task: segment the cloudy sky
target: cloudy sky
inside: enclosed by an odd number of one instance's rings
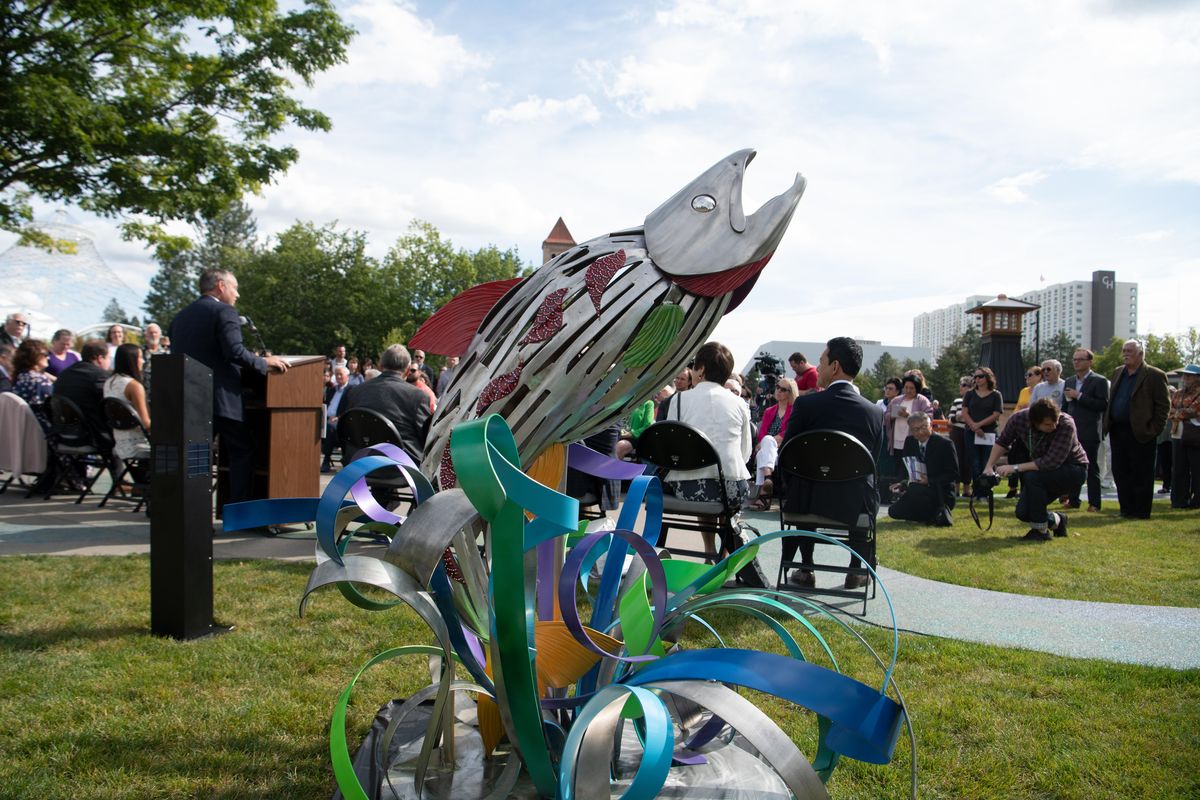
[[[759,151],[747,174],[745,207],[752,210],[804,174],[809,186],[786,237],[749,299],[716,330],[742,364],[755,346],[769,339],[821,340],[842,333],[910,345],[913,315],[980,293],[1020,293],[1050,283],[1089,278],[1094,269],[1116,269],[1118,280],[1139,282],[1142,332],[1178,332],[1200,323],[1196,287],[1200,256],[1200,4],[1145,0],[950,2],[759,1],[419,3],[361,0],[339,4],[343,17],[359,31],[346,64],[321,76],[302,96],[334,119],[332,134],[290,133],[302,160],[252,204],[262,233],[276,233],[299,219],[363,230],[381,255],[415,217],[430,221],[459,246],[516,246],[529,261],[539,259],[541,242],[560,214],[578,241],[630,226],[719,158],[747,146]],[[136,246],[120,244],[102,223],[91,223],[103,255],[134,288],[143,292],[154,266]]]

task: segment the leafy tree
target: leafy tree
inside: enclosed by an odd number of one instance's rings
[[[1146,361],[1152,365],[1165,371],[1170,371],[1184,366],[1184,359],[1177,338],[1171,335],[1160,336],[1153,334],[1149,334],[1144,337],[1143,342],[1146,351],[1145,356]]]
[[[276,353],[327,354],[334,342],[344,342],[352,350],[357,345],[369,345],[368,352],[375,352],[389,326],[384,312],[395,299],[379,292],[376,263],[366,253],[366,237],[363,233],[337,230],[332,224],[319,228],[310,223],[297,223],[279,235],[272,248],[250,254],[237,271],[240,293],[239,310],[256,320],[268,346]]]
[[[48,244],[48,236],[29,230],[31,198],[71,202],[104,216],[132,214],[155,221],[212,218],[246,191],[255,191],[283,172],[298,159],[298,151],[275,137],[290,125],[309,130],[329,130],[330,119],[291,96],[294,78],[309,86],[314,76],[343,60],[353,31],[341,22],[329,0],[306,0],[301,8],[281,13],[275,0],[187,2],[180,0],[100,0],[86,3],[10,0],[0,5],[0,171],[0,229],[24,232],[26,239]],[[126,235],[152,237],[162,235],[156,224],[126,222]]]
[[[1093,371],[1106,377],[1110,376],[1123,363],[1122,356],[1123,339],[1114,337],[1104,349],[1096,353],[1093,362]]]
[[[1171,371],[1188,363],[1185,357],[1187,335],[1181,336],[1147,334],[1142,339],[1145,350],[1145,361],[1164,371]],[[1108,346],[1096,356],[1093,362],[1093,370],[1102,375],[1109,376],[1123,363],[1122,350],[1125,340],[1114,337]]]
[[[529,275],[533,269],[522,262],[516,250],[499,251],[493,244],[473,253],[454,247],[432,224],[413,219],[406,234],[399,238],[384,258],[380,268],[386,293],[402,298],[399,304],[407,310],[401,321],[395,324],[409,336],[436,311],[458,294],[480,283]]]
[[[1180,354],[1187,363],[1192,364],[1200,362],[1200,333],[1198,333],[1197,328],[1193,326],[1188,329],[1186,333],[1177,337],[1179,342]]]
[[[1064,365],[1064,369],[1070,375],[1071,360],[1075,350],[1079,349],[1081,345],[1070,337],[1066,331],[1060,331],[1047,341],[1042,343],[1041,352],[1041,361],[1055,359]],[[1027,365],[1035,363],[1031,360]]]
[[[949,401],[958,396],[958,381],[961,376],[971,374],[975,367],[980,364],[982,345],[980,332],[974,328],[968,328],[944,348],[938,359],[937,366],[930,370],[924,372],[934,397],[938,398],[945,408],[949,409]]]
[[[242,201],[236,201],[212,219],[197,227],[198,245],[185,240],[163,242],[156,249],[155,257],[161,267],[151,280],[144,306],[148,319],[156,321],[166,329],[176,313],[196,298],[198,290],[198,280],[203,270],[216,267],[228,269],[238,275],[241,266],[253,256],[257,249],[256,224],[251,210]]]
[[[116,299],[112,298],[105,308],[102,313],[104,321],[130,324],[131,322],[126,311],[122,307]]]
[[[367,239],[364,233],[340,230],[333,224],[318,227],[311,223],[297,223],[279,235],[269,247],[235,250],[201,247],[195,251],[203,255],[208,249],[226,254],[220,264],[228,266],[232,257],[242,258],[235,268],[241,292],[238,308],[256,321],[267,343],[276,353],[327,354],[336,343],[345,343],[350,353],[375,359],[388,344],[407,341],[426,318],[453,296],[483,280],[515,277],[528,271],[514,250],[501,251],[491,245],[474,252],[457,249],[430,224],[416,221],[380,263],[366,254]],[[431,357],[430,364],[436,368],[440,361]]]
[[[882,384],[877,383],[874,374],[872,370],[863,370],[852,380],[864,398],[874,401],[882,397]]]
[[[901,366],[897,361],[890,353],[885,351],[877,360],[870,371],[870,375],[877,387],[883,387],[889,378],[901,376]]]

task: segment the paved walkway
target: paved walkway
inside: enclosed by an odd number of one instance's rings
[[[1200,609],[1131,605],[1051,599],[982,590],[933,581],[882,568],[880,572],[894,604],[898,623],[905,631],[1070,656],[1178,668],[1200,668]],[[149,522],[143,513],[133,514],[130,503],[116,502],[101,510],[93,499],[76,506],[72,499],[28,500],[14,487],[0,497],[0,556],[36,554],[67,555],[117,555],[149,552]],[[215,559],[270,558],[297,561],[314,558],[314,534],[296,525],[287,534],[274,538],[223,533],[218,526],[214,540]],[[867,621],[891,626],[882,593],[868,604]],[[763,547],[763,560],[770,576],[778,569],[778,545]],[[774,529],[775,516],[751,514],[750,521],[764,531]],[[364,551],[380,551],[379,545],[354,545]],[[847,610],[858,612],[860,604],[845,603]],[[827,576],[830,582],[841,576]]]

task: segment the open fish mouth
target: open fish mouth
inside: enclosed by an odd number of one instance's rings
[[[742,204],[742,189],[745,169],[755,156],[755,150],[745,148],[718,162],[647,216],[645,224],[647,248],[656,266],[688,293],[709,297],[738,292],[750,285],[769,261],[788,226],[806,185],[805,179],[798,173],[789,189],[765,203],[753,215],[746,216]]]

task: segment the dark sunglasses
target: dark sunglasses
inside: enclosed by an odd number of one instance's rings
[[[1031,372],[1027,372],[1024,377],[1036,377],[1034,376],[1040,377],[1038,373]]]
[[[973,376],[974,379],[986,379],[987,376],[982,374],[978,374]]]

